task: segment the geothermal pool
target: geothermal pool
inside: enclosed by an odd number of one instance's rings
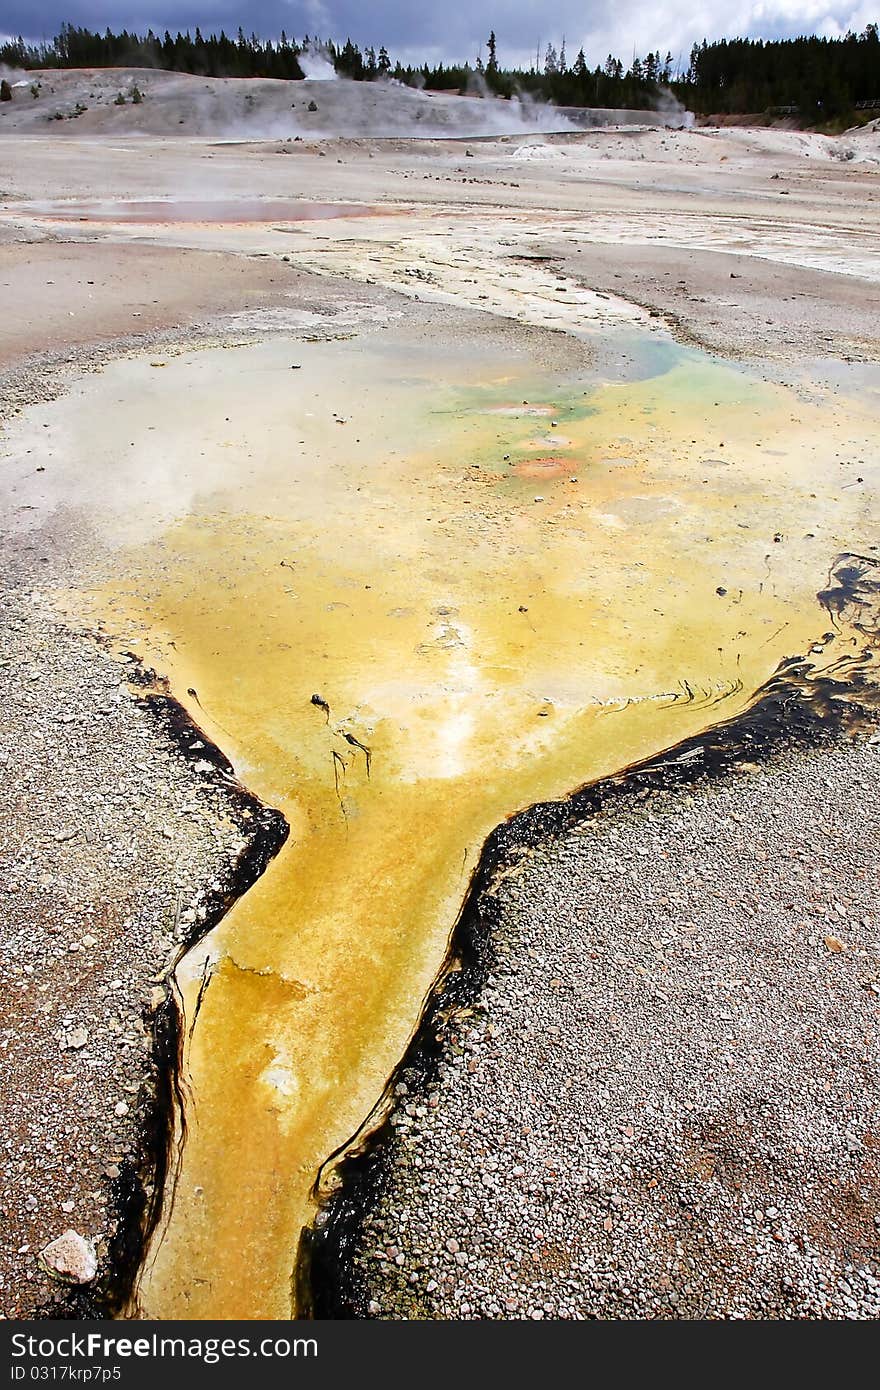
[[[487,835],[504,818],[535,801],[554,798],[739,712],[783,657],[807,651],[829,623],[815,601],[835,553],[877,544],[878,414],[867,390],[774,384],[657,337],[625,331],[624,352],[597,344],[596,367],[565,374],[538,371],[527,352],[397,325],[358,343],[288,339],[119,360],[54,403],[27,411],[6,440],[9,453],[28,463],[18,486],[23,504],[88,513],[96,561],[71,605],[169,677],[174,694],[231,759],[241,780],[288,818],[290,839],[262,878],[177,969],[186,1020],[186,1143],[138,1284],[132,1316],[197,1319],[290,1317],[299,1234],[316,1218],[316,1174],[362,1127],[416,1026]]]
[[[278,222],[293,223],[373,216],[377,210],[369,205],[282,198],[225,199],[209,198],[201,200],[168,198],[143,200],[97,199],[93,200],[71,199],[47,200],[15,204],[15,217],[55,223],[80,222],[84,223],[129,224],[160,227],[166,224],[219,224],[230,226]]]

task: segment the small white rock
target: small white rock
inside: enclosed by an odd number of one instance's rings
[[[44,1248],[40,1255],[40,1260],[47,1272],[65,1282],[73,1284],[88,1284],[95,1278],[97,1271],[97,1258],[94,1246],[89,1240],[72,1229],[68,1229]]]

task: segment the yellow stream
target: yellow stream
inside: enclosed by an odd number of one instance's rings
[[[783,655],[804,652],[825,624],[814,598],[836,550],[867,541],[865,511],[876,498],[877,426],[854,407],[821,406],[694,356],[655,378],[629,385],[544,380],[514,351],[478,355],[401,330],[367,345],[278,342],[170,357],[161,372],[142,360],[116,364],[46,415],[95,487],[95,514],[118,543],[114,580],[82,601],[170,676],[174,692],[232,759],[243,782],[290,820],[290,840],[263,877],[178,970],[189,1022],[207,958],[213,972],[185,1058],[188,1133],[175,1195],[140,1276],[137,1312],[159,1318],[287,1318],[292,1312],[291,1276],[300,1232],[316,1215],[311,1190],[321,1163],[359,1129],[413,1032],[488,831],[519,808],[571,789],[737,712]],[[866,484],[845,489],[857,460]]]

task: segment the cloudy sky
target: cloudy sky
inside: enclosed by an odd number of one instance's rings
[[[592,66],[611,52],[625,59],[656,49],[687,54],[692,42],[726,36],[785,37],[809,32],[833,36],[860,30],[880,17],[880,0],[662,0],[605,0],[601,4],[583,0],[473,0],[444,0],[434,5],[407,0],[277,0],[0,0],[0,32],[35,38],[51,37],[63,21],[96,29],[164,30],[200,26],[206,31],[224,29],[233,34],[240,25],[265,37],[276,37],[282,29],[295,38],[307,33],[343,40],[349,36],[361,45],[385,43],[394,58],[428,60],[474,60],[492,27],[497,33],[499,62],[506,66],[529,66],[539,46],[542,54],[549,41],[558,48],[564,35],[570,61],[582,44]]]

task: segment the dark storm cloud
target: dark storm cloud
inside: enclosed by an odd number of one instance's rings
[[[558,49],[564,35],[569,59],[583,43],[590,63],[601,61],[610,50],[624,58],[656,48],[686,53],[695,40],[739,34],[770,37],[810,32],[832,35],[861,30],[876,16],[876,0],[665,0],[661,8],[652,0],[617,0],[616,5],[586,5],[580,0],[555,0],[550,6],[530,0],[457,0],[443,5],[416,5],[410,0],[379,0],[366,6],[359,0],[168,0],[5,0],[0,8],[0,33],[36,38],[51,37],[64,21],[102,31],[107,26],[138,31],[201,27],[205,32],[223,28],[234,35],[239,26],[264,36],[316,34],[342,41],[349,36],[361,45],[385,43],[394,57],[474,60],[492,27],[497,32],[499,59],[504,64],[527,65],[551,41]]]

